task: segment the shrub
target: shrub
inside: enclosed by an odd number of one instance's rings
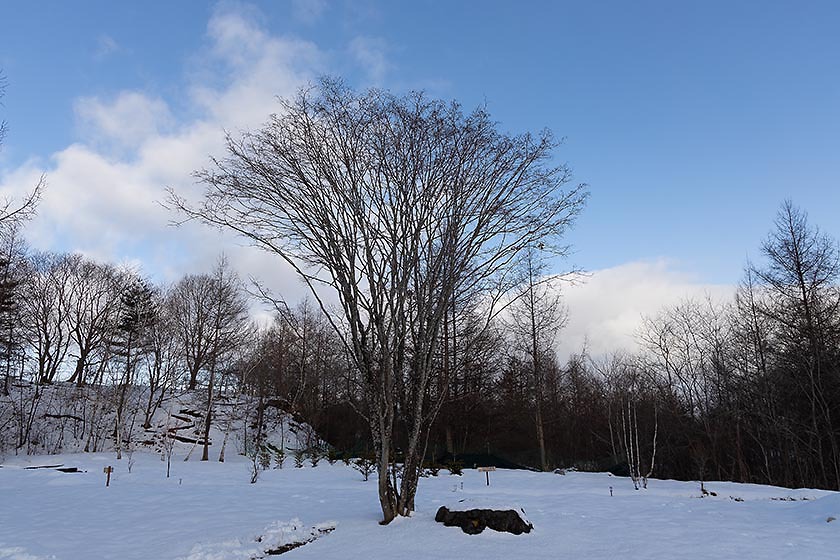
[[[317,467],[323,455],[322,451],[316,447],[314,447],[309,450],[309,456],[312,467]]]
[[[372,456],[371,455],[367,455],[356,459],[352,464],[353,468],[359,471],[363,475],[364,481],[368,481],[370,474],[374,472],[376,466]]]
[[[446,467],[450,472],[451,475],[456,475],[461,476],[463,473],[463,462],[455,460],[447,463]]]
[[[438,476],[441,468],[441,465],[434,461],[429,461],[424,464],[424,469],[427,474],[431,476]]]
[[[330,465],[334,465],[336,462],[342,458],[342,454],[338,450],[333,447],[329,447],[327,451],[326,459]]]

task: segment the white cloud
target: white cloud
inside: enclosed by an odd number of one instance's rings
[[[635,336],[643,316],[655,316],[665,305],[672,305],[690,297],[702,298],[708,295],[716,299],[733,298],[735,286],[699,283],[677,269],[674,264],[664,260],[625,263],[611,268],[595,271],[581,282],[563,288],[563,296],[569,312],[568,324],[560,333],[555,347],[561,360],[573,353],[580,352],[585,344],[591,355],[599,355],[618,350],[635,351],[638,347]]]
[[[139,92],[122,91],[112,101],[105,101],[97,97],[85,97],[77,100],[74,104],[74,110],[82,132],[89,137],[90,141],[100,143],[116,143],[125,148],[136,148],[142,145],[145,141],[153,138],[172,125],[172,116],[167,105],[162,99],[150,97]]]
[[[327,6],[327,2],[324,0],[292,0],[292,9],[294,17],[298,20],[304,23],[311,24],[320,19]]]
[[[204,75],[213,72],[223,72],[229,79],[220,87],[199,82],[192,86],[191,96],[196,105],[204,111],[212,121],[227,129],[254,128],[264,122],[269,114],[277,110],[276,98],[289,96],[295,93],[300,87],[325,71],[324,55],[313,43],[294,38],[276,37],[270,35],[251,20],[243,18],[239,13],[217,12],[208,24],[208,35],[212,42],[212,58],[208,60]]]
[[[303,291],[283,264],[268,255],[240,245],[242,241],[197,224],[189,224],[177,229],[169,226],[175,217],[159,203],[165,200],[167,186],[190,197],[201,191],[191,174],[208,163],[210,154],[222,155],[225,129],[256,128],[277,108],[276,95],[290,95],[321,69],[321,53],[315,45],[296,39],[272,37],[251,18],[238,12],[218,11],[208,23],[207,34],[210,46],[199,61],[206,71],[191,82],[187,95],[196,109],[191,119],[177,121],[165,100],[140,91],[124,91],[111,98],[88,97],[77,100],[74,106],[82,139],[50,156],[47,161],[34,160],[0,177],[0,196],[19,196],[31,188],[43,172],[49,181],[35,220],[27,226],[26,236],[35,249],[75,250],[99,259],[115,262],[144,262],[145,271],[161,281],[173,280],[186,272],[208,271],[219,254],[227,253],[232,266],[247,275],[261,276],[275,288],[283,287],[291,299]]]
[[[362,36],[358,36],[353,39],[349,46],[349,52],[354,59],[366,73],[370,82],[376,85],[381,85],[384,81],[386,75],[390,68],[390,64],[387,59],[386,54],[387,46],[384,40],[379,38]]]

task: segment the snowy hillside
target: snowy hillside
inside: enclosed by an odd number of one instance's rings
[[[205,390],[150,395],[148,387],[129,387],[122,398],[125,402],[122,418],[117,423],[116,404],[121,397],[119,386],[108,386],[79,388],[72,384],[61,383],[40,387],[30,384],[14,385],[9,397],[0,397],[0,462],[5,457],[20,455],[49,455],[61,453],[116,451],[118,445],[123,454],[139,451],[164,452],[168,446],[199,458],[203,450],[205,422],[208,400]],[[210,459],[217,460],[223,455],[254,453],[254,442],[258,435],[264,447],[273,451],[306,449],[324,446],[310,426],[297,420],[279,408],[277,401],[269,401],[263,408],[261,433],[257,434],[258,401],[253,397],[231,394],[214,395],[208,444]],[[115,435],[118,423],[121,427],[119,443]],[[20,437],[25,430],[29,432],[28,438]],[[15,445],[19,441],[25,441],[23,446]]]
[[[415,516],[381,527],[375,480],[364,482],[360,473],[340,462],[295,468],[290,460],[283,468],[264,470],[255,484],[250,484],[251,462],[234,454],[226,462],[185,460],[187,447],[177,450],[169,480],[158,454],[137,452],[131,473],[126,460],[116,461],[112,453],[7,458],[0,471],[0,558],[19,560],[173,559],[196,560],[239,560],[264,557],[268,550],[283,550],[284,543],[302,539],[313,541],[288,552],[288,558],[346,559],[451,558],[485,560],[498,558],[641,559],[835,559],[840,548],[840,519],[840,493],[707,481],[703,498],[698,483],[651,480],[648,490],[634,491],[629,480],[600,473],[555,474],[500,470],[489,474],[491,485],[486,487],[484,473],[465,469],[463,477],[442,474],[422,479]],[[466,498],[521,507],[535,528],[530,534],[515,536],[487,530],[475,537],[433,521],[437,507]],[[49,463],[78,468],[84,472],[67,474],[51,469],[24,469]],[[103,467],[115,466],[110,486],[106,488]]]

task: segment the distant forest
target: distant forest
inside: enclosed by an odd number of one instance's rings
[[[669,478],[729,480],[840,489],[840,303],[837,244],[806,221],[805,213],[788,203],[783,205],[762,248],[762,263],[748,266],[735,296],[730,302],[688,300],[643,321],[640,353],[590,357],[584,350],[562,364],[552,350],[555,337],[562,336],[563,309],[550,282],[531,282],[505,315],[486,325],[470,308],[451,306],[434,361],[436,374],[429,390],[444,397],[432,429],[425,461],[457,461],[459,456],[489,455],[535,468],[572,467]],[[171,286],[155,286],[135,273],[75,255],[25,252],[15,236],[7,236],[0,262],[0,395],[9,395],[10,385],[145,386],[151,389],[149,408],[163,393],[189,390],[245,393],[281,406],[313,425],[333,448],[359,456],[372,450],[357,371],[321,310],[308,301],[277,313],[272,324],[258,327],[249,321],[247,296],[235,273],[222,261],[209,273],[186,276]],[[32,426],[42,393],[35,391],[21,404],[0,398],[0,425]],[[30,449],[27,430],[2,431],[5,452]]]

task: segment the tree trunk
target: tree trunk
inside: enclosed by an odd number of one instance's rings
[[[397,515],[397,503],[394,489],[390,481],[391,442],[389,422],[386,418],[382,418],[376,429],[381,430],[379,438],[374,437],[374,446],[378,447],[377,452],[378,494],[383,516],[382,525],[388,525]]]
[[[207,409],[205,417],[204,432],[203,431],[204,437],[203,448],[201,461],[209,461],[209,439],[212,415],[214,375],[215,364],[211,368],[208,383],[208,391],[207,395],[208,401]]]
[[[76,383],[78,387],[84,386],[84,371],[88,353],[84,350],[80,350],[80,354],[78,359],[77,359],[73,374],[71,376],[68,380],[69,383]]]
[[[196,389],[197,385],[198,368],[190,368],[189,375],[190,375],[187,389],[191,391]]]

